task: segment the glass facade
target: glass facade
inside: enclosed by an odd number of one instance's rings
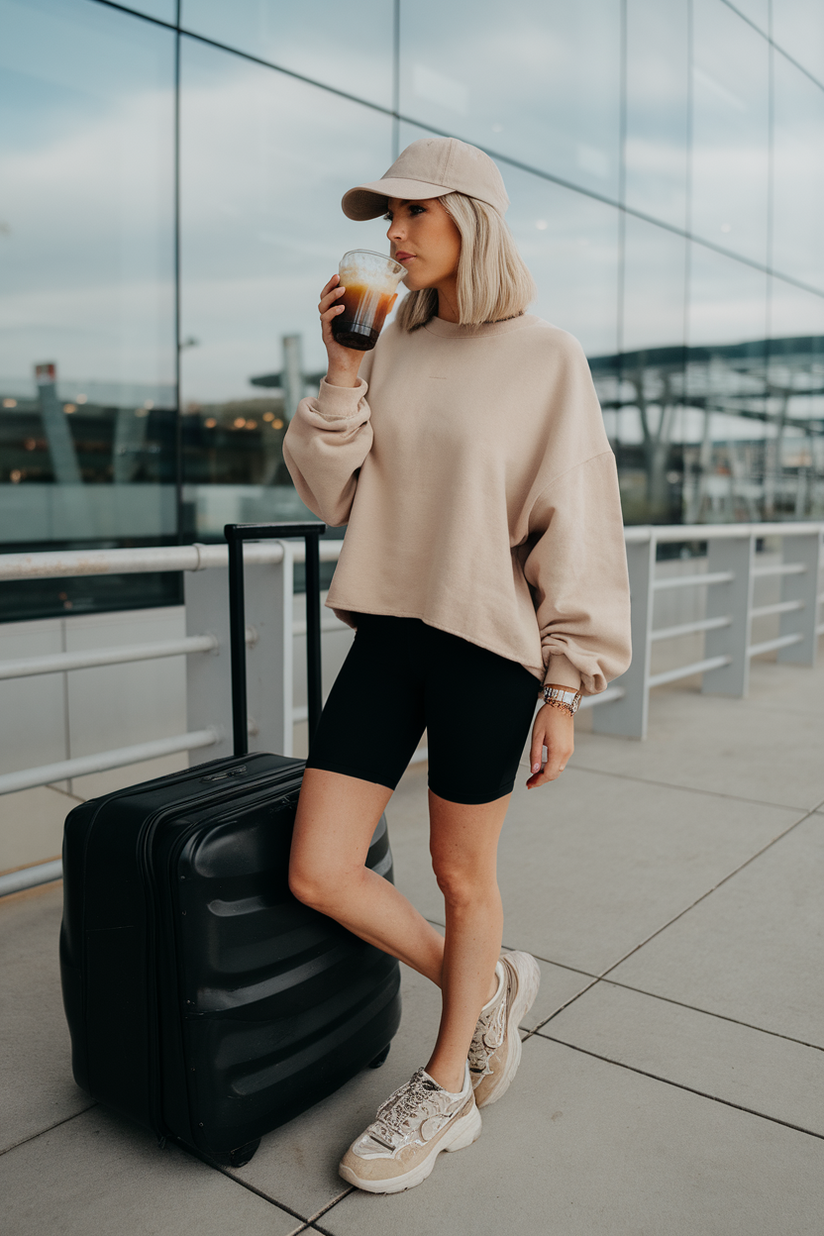
[[[381,174],[404,145],[427,132],[453,135],[482,146],[500,162],[512,202],[509,224],[539,287],[534,311],[577,335],[589,356],[618,463],[627,522],[693,522],[824,517],[824,84],[824,11],[815,0],[514,0],[509,4],[393,0],[305,1],[142,0],[113,6],[96,0],[0,0],[0,548],[10,550],[215,540],[228,520],[295,518],[304,513],[282,462],[281,439],[297,402],[325,369],[316,313],[317,293],[347,247],[386,248],[382,221],[352,223],[337,208],[344,189]],[[0,585],[2,618],[169,602],[177,598],[177,580],[158,576]]]

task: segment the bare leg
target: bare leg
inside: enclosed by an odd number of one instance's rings
[[[484,1004],[495,991],[494,969],[501,949],[503,914],[496,873],[497,843],[509,803],[509,795],[488,804],[468,805],[449,802],[430,792],[430,841],[434,869],[445,898],[446,933],[441,985],[444,1000],[437,1042],[426,1071],[447,1090],[460,1091],[464,1081],[464,1068],[477,1019]]]
[[[440,986],[445,940],[393,885],[364,866],[371,836],[393,791],[374,783],[324,770],[307,769],[304,775],[293,838],[290,863],[290,887],[297,898],[335,919],[355,934],[396,957]]]

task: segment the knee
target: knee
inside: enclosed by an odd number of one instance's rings
[[[433,855],[433,868],[437,882],[446,902],[451,908],[460,910],[476,903],[488,890],[489,881],[472,867],[464,863]],[[491,886],[495,886],[494,879]]]
[[[301,903],[321,912],[328,913],[330,883],[324,877],[323,873],[302,867],[298,862],[290,862],[288,881],[290,892]]]

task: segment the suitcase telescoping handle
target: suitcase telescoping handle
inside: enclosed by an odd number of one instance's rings
[[[322,705],[321,666],[319,537],[327,529],[323,522],[288,522],[274,523],[227,524],[224,529],[229,552],[230,643],[234,755],[239,758],[248,752],[245,614],[243,565],[243,542],[249,540],[303,538],[305,543],[306,600],[309,737],[313,736],[320,718]]]

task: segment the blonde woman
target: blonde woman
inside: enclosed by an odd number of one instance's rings
[[[296,896],[432,980],[442,991],[441,1027],[425,1065],[383,1104],[374,1121],[346,1152],[339,1169],[344,1178],[367,1192],[399,1192],[425,1180],[441,1151],[468,1147],[481,1133],[480,1109],[504,1095],[521,1060],[518,1026],[538,993],[539,966],[528,953],[501,953],[503,914],[496,878],[496,853],[521,754],[532,724],[529,789],[560,776],[573,752],[573,717],[582,693],[600,692],[629,662],[629,602],[617,474],[584,354],[572,336],[525,312],[535,289],[503,219],[509,202],[499,170],[486,153],[454,139],[424,138],[408,147],[380,181],[352,188],[343,198],[343,211],[354,220],[385,215],[392,256],[405,267],[407,295],[371,353],[355,352],[336,343],[331,328],[343,289],[336,274],[322,290],[319,308],[329,367],[317,398],[303,399],[285,437],[284,455],[300,496],[326,523],[349,526],[327,602],[357,633],[325,708],[304,775],[292,849],[289,883]],[[430,845],[433,867],[445,902],[445,934],[438,933],[396,888],[364,867],[368,841],[425,728],[428,734]]]

